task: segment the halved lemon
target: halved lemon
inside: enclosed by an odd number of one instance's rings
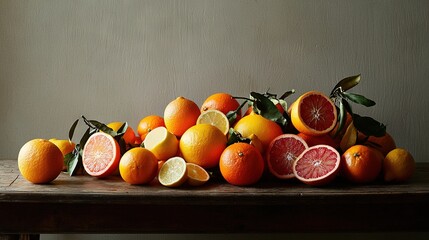
[[[158,160],[166,160],[176,155],[178,151],[179,146],[179,142],[176,136],[170,132],[164,127],[161,126],[154,129],[147,134],[145,140],[143,141],[144,147],[150,151],[155,155]]]
[[[196,123],[199,124],[210,124],[216,127],[221,130],[221,132],[225,134],[225,135],[228,134],[229,128],[229,123],[228,119],[225,114],[218,110],[211,109],[206,111],[202,112],[198,118]]]
[[[187,167],[186,163],[184,159],[180,157],[172,157],[165,162],[159,170],[158,179],[161,184],[167,187],[177,187],[183,184],[188,178],[187,171]]]

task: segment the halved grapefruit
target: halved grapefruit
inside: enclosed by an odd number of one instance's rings
[[[317,186],[325,185],[331,182],[336,176],[340,168],[339,168],[341,159],[340,155],[337,150],[330,146],[326,145],[316,145],[305,150],[300,154],[296,160],[293,165],[293,171],[297,179],[308,185]]]
[[[294,134],[282,134],[271,141],[266,154],[267,163],[269,171],[276,177],[280,179],[289,179],[294,177],[293,168],[293,164],[296,159],[304,150],[308,148],[307,143],[300,137]]]
[[[108,176],[117,171],[119,164],[121,155],[120,154],[120,149],[119,145],[116,141],[111,135],[101,132],[97,132],[90,136],[87,141],[84,147],[82,155],[82,162],[85,170],[89,175],[94,176],[99,178],[103,178]]]
[[[320,92],[314,91],[310,91],[302,95],[295,101],[291,107],[291,120],[294,127],[300,132],[310,135],[322,135],[328,133],[335,127],[337,120],[337,112],[336,108],[334,104],[329,97]]]

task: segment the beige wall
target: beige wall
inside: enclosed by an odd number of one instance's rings
[[[23,1],[0,0],[0,99],[1,115],[0,159],[15,159],[19,149],[27,140],[34,138],[66,138],[71,123],[82,114],[101,121],[127,121],[135,128],[141,118],[150,114],[162,114],[165,105],[180,94],[201,104],[205,97],[215,92],[225,91],[237,96],[247,96],[250,91],[264,91],[268,89],[279,94],[292,88],[296,88],[298,94],[314,89],[328,92],[338,80],[346,76],[362,73],[362,83],[354,90],[376,101],[377,105],[371,109],[355,108],[358,112],[371,116],[387,124],[388,130],[396,139],[399,146],[408,148],[419,162],[429,162],[427,143],[429,113],[428,109],[429,43],[429,1],[376,1],[372,0],[304,1],[235,1],[229,0],[193,1]]]
[[[180,94],[201,104],[205,97],[217,91],[225,91],[237,96],[247,96],[250,91],[270,91],[279,94],[294,87],[298,92],[290,100],[295,99],[298,94],[314,89],[328,93],[337,81],[346,76],[362,73],[362,83],[354,90],[375,100],[378,104],[369,110],[357,108],[359,113],[371,116],[387,124],[388,130],[397,140],[398,145],[410,149],[418,161],[429,161],[426,144],[429,127],[428,97],[429,55],[429,1],[376,1],[372,0],[304,1],[232,1],[228,0],[136,1],[20,1],[0,0],[0,66],[1,146],[0,159],[15,158],[21,145],[31,138],[66,138],[71,123],[82,114],[101,121],[128,121],[134,129],[140,119],[149,114],[162,114],[166,104]]]

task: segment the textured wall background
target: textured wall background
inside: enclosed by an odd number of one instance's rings
[[[328,93],[338,80],[358,73],[362,74],[362,83],[353,90],[376,101],[377,105],[369,109],[355,108],[358,113],[371,116],[387,124],[389,132],[395,137],[398,146],[408,148],[419,162],[429,162],[427,147],[428,122],[429,30],[429,1],[377,0],[329,0],[241,1],[219,0],[145,1],[57,1],[51,0],[29,1],[0,0],[0,98],[1,146],[0,159],[13,159],[26,141],[33,138],[67,138],[68,129],[74,120],[82,115],[105,122],[116,121],[128,121],[134,129],[141,118],[150,114],[162,114],[166,104],[180,94],[200,104],[210,93],[225,91],[237,96],[247,96],[251,90],[262,92],[268,89],[279,94],[292,88],[297,90],[291,101],[305,91],[316,89]]]

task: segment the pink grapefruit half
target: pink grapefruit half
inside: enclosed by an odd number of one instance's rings
[[[297,179],[308,185],[317,186],[325,185],[331,182],[336,176],[339,171],[340,162],[341,158],[337,150],[330,146],[326,145],[315,145],[304,150],[301,154],[296,160],[293,165],[293,171]]]
[[[87,141],[84,147],[82,155],[82,161],[85,171],[90,175],[95,177],[102,178],[106,177],[117,171],[121,157],[119,144],[116,141],[111,135],[101,132],[97,132],[90,136]]]
[[[289,179],[294,177],[293,168],[293,164],[296,159],[304,150],[308,148],[307,143],[300,137],[294,134],[282,134],[271,141],[269,146],[267,152],[266,158],[269,171],[276,177],[280,179]]]

